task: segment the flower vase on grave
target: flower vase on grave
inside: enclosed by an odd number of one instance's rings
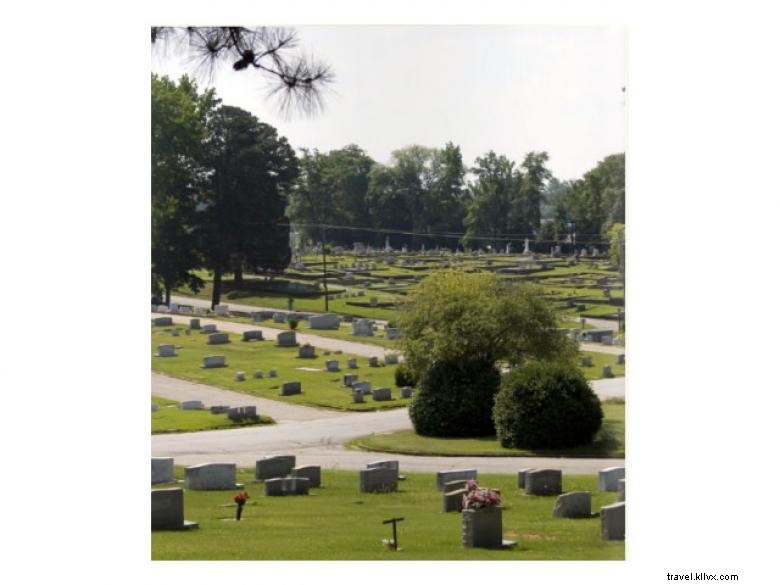
[[[246,501],[249,497],[247,492],[243,491],[236,494],[233,499],[236,504],[236,521],[240,521],[244,505]]]
[[[499,492],[491,489],[479,488],[475,480],[468,480],[466,487],[467,491],[463,498],[462,521],[462,543],[464,547],[495,548],[500,548],[503,542],[501,497]]]

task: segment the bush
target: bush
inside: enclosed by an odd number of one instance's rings
[[[288,322],[288,327],[289,325],[290,330],[296,330],[298,326],[299,322],[299,321],[294,319],[290,319]]]
[[[502,446],[527,449],[572,447],[590,443],[601,426],[603,414],[600,402],[580,371],[569,365],[542,363],[533,363],[515,370],[505,377],[495,401],[493,416],[497,437]]]
[[[420,387],[409,407],[409,415],[416,432],[421,435],[444,437],[468,436],[472,437],[493,435],[494,431],[492,416],[493,401],[500,384],[500,374],[492,362],[483,360],[437,361],[424,373],[420,381]]]
[[[395,383],[397,387],[411,386],[413,387],[417,385],[418,381],[409,367],[406,364],[402,363],[397,366],[394,374],[395,378]]]

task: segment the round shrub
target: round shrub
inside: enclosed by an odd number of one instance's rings
[[[409,386],[415,387],[418,381],[409,367],[406,364],[402,363],[397,366],[394,374],[396,386],[400,387]]]
[[[603,414],[600,402],[580,371],[570,365],[534,363],[515,370],[505,377],[495,401],[493,416],[497,436],[502,446],[527,449],[571,447],[590,443],[601,426]]]
[[[492,409],[495,396],[500,384],[500,373],[492,362],[473,360],[437,361],[425,371],[420,380],[420,386],[409,407],[409,415],[416,432],[421,435],[442,437],[479,436],[488,436],[494,433],[492,417]]]

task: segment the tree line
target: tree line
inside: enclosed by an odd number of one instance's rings
[[[387,165],[376,161],[355,144],[325,152],[301,148],[299,156],[277,130],[244,110],[221,103],[213,90],[202,91],[185,75],[178,82],[152,74],[152,195],[152,290],[169,302],[171,291],[183,285],[197,291],[205,284],[193,271],[202,268],[214,273],[212,303],[219,303],[223,275],[230,273],[239,281],[244,271],[278,273],[290,263],[290,224],[304,240],[351,247],[356,241],[381,247],[388,237],[392,246],[503,249],[509,244],[518,252],[525,237],[533,241],[536,251],[548,251],[552,245],[561,245],[565,251],[605,241],[624,220],[624,154],[609,155],[579,180],[562,182],[551,175],[547,152],[530,152],[518,163],[491,150],[468,167],[464,163],[460,147],[450,142],[439,148],[411,145],[394,151]]]

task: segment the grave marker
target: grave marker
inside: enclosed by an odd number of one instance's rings
[[[236,465],[231,463],[205,463],[201,464],[185,467],[185,488],[193,490],[227,490],[239,487],[236,483]]]

